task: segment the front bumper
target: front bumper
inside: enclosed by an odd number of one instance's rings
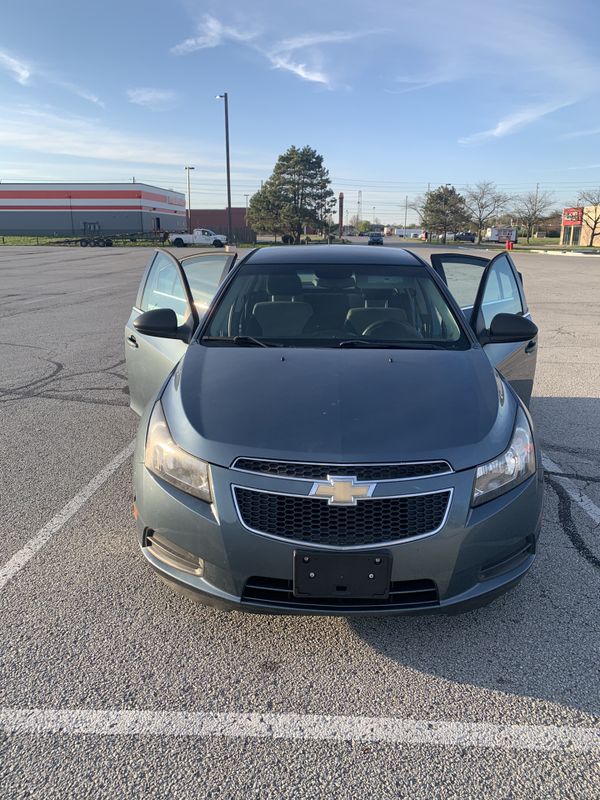
[[[311,549],[308,543],[290,541],[251,532],[241,524],[233,499],[232,484],[274,492],[309,494],[311,481],[282,478],[212,467],[214,506],[187,495],[157,478],[136,457],[135,486],[139,539],[142,552],[151,566],[173,587],[197,600],[219,608],[268,613],[290,613],[343,615],[456,613],[484,605],[516,584],[533,564],[540,525],[543,488],[542,469],[517,488],[477,508],[469,508],[474,470],[444,475],[379,484],[377,491],[380,497],[453,489],[451,504],[444,525],[437,533],[380,547],[392,556],[391,583],[400,588],[399,602],[365,603],[354,601],[340,603],[304,601],[294,597],[291,588],[294,549]],[[149,532],[202,562],[202,568],[194,574],[149,545]],[[276,594],[266,591],[259,597],[248,589],[257,579],[281,588]],[[430,592],[425,603],[410,588],[434,585],[435,600]]]

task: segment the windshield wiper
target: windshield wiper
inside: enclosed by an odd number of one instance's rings
[[[339,343],[338,347],[343,348],[347,347],[366,348],[395,349],[424,349],[443,350],[448,348],[435,344],[424,342],[417,342],[405,343],[394,341],[369,339],[371,340],[357,339],[351,339],[349,340],[344,340]]]
[[[243,336],[239,335],[232,337],[206,336],[202,337],[201,341],[222,342],[231,343],[238,346],[250,346],[271,347],[276,345],[262,341],[250,336]]]
[[[233,337],[233,343],[237,345],[253,346],[270,347],[274,345],[257,339],[251,336],[243,335],[245,336],[239,335]]]

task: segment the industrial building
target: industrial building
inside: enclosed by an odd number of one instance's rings
[[[191,209],[191,228],[207,228],[219,234],[228,234],[228,225],[227,208],[223,209]],[[237,242],[254,243],[256,240],[256,235],[248,226],[246,221],[247,209],[243,207],[231,207],[232,241]]]
[[[146,233],[164,231],[173,232],[186,230],[185,194],[142,183],[27,183],[0,183],[0,235],[41,235],[80,236],[86,234]]]

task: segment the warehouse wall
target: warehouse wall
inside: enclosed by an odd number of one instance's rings
[[[156,218],[160,221],[160,231],[183,231],[186,227],[186,217],[158,212],[124,211],[72,211],[72,217],[69,211],[0,211],[0,235],[42,235],[79,236],[84,233],[84,222],[99,222],[100,232],[104,234],[153,232],[157,229]]]

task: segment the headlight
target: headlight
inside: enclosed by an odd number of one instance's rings
[[[155,405],[149,423],[146,442],[144,463],[147,469],[167,482],[187,493],[195,496],[207,502],[212,501],[209,474],[209,468],[207,463],[183,450],[173,441],[159,400]]]
[[[476,506],[488,501],[514,488],[535,473],[536,465],[535,450],[531,428],[523,409],[519,407],[511,441],[509,447],[502,455],[491,461],[478,467],[474,485],[471,505]]]

